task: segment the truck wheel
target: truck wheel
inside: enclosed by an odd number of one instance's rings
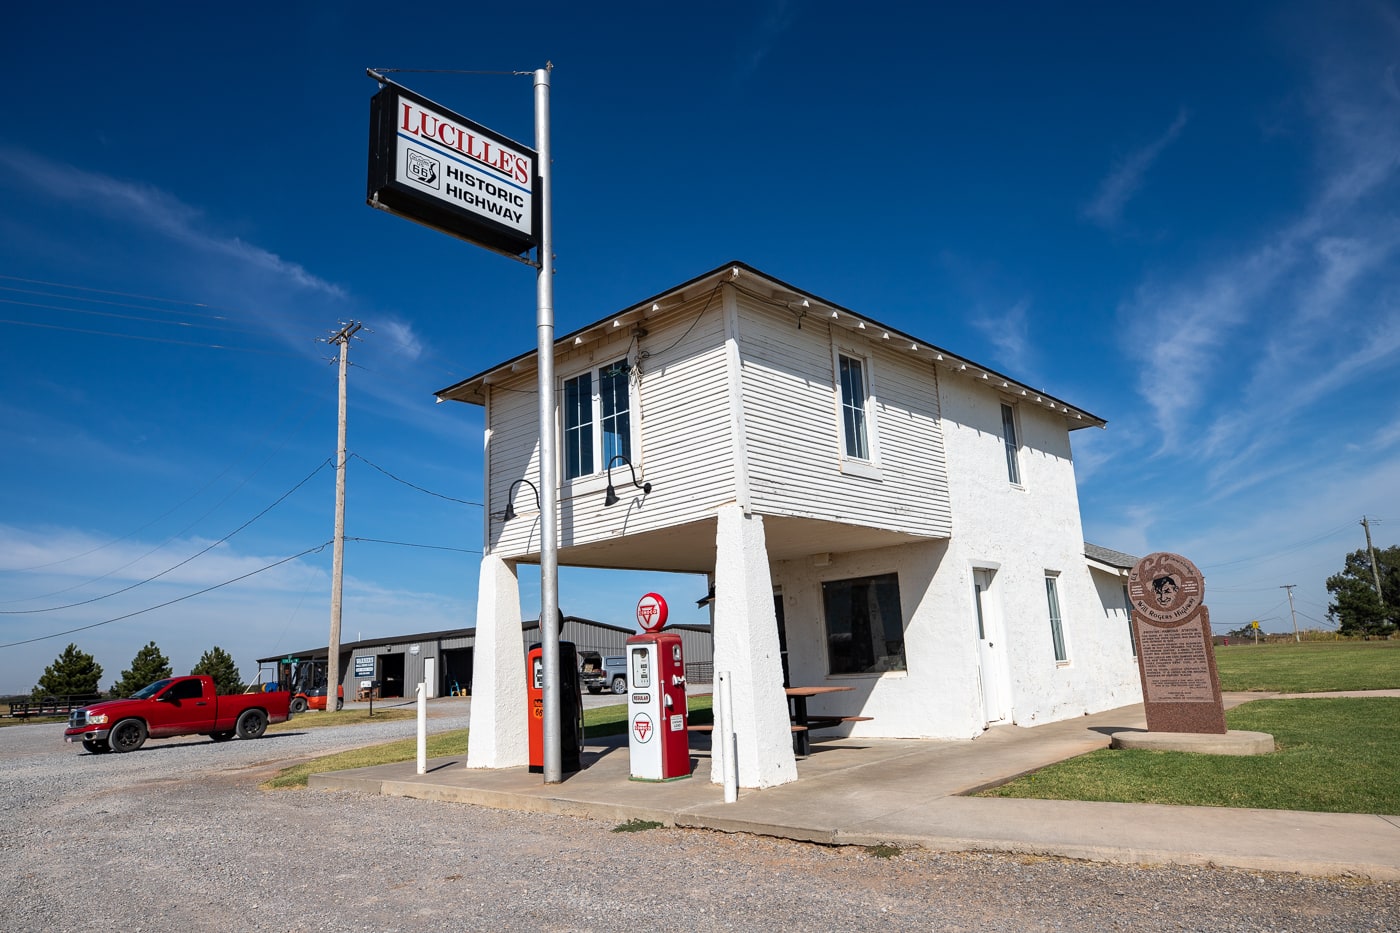
[[[122,753],[134,751],[142,747],[147,737],[147,729],[144,723],[138,719],[128,719],[118,722],[109,733],[109,746],[112,751]]]
[[[338,697],[336,701],[335,710],[338,711],[342,711],[344,707],[344,697]]]
[[[617,677],[612,680],[611,687],[612,693],[616,695],[626,694],[627,690],[627,686],[625,678],[621,677]]]
[[[227,741],[233,738],[235,732],[229,731],[219,731],[221,732],[210,733],[208,737],[214,742],[222,742]]]
[[[290,701],[289,708],[290,713],[294,715],[303,713],[307,711],[308,705],[306,698],[300,696],[296,696]]]
[[[240,739],[256,739],[263,735],[267,725],[266,715],[260,710],[247,710],[238,718],[235,731]]]
[[[82,744],[85,750],[94,755],[107,753],[111,750],[110,746],[105,742],[88,740],[83,740]]]

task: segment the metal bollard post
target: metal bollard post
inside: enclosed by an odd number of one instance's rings
[[[724,782],[724,802],[732,803],[737,801],[738,778],[737,743],[733,730],[733,719],[731,681],[730,671],[717,673],[718,701],[718,720],[715,725],[716,731],[713,735],[712,752],[719,751],[721,755],[721,766]]]
[[[426,773],[426,690],[424,682],[420,682],[417,687],[417,774],[422,775]]]

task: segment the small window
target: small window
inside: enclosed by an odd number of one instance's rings
[[[1050,623],[1055,659],[1059,663],[1067,662],[1068,658],[1063,631],[1060,605],[1057,588],[1057,578],[1053,575],[1047,575],[1045,579]]]
[[[563,464],[565,481],[602,472],[614,456],[620,455],[632,460],[629,370],[625,359],[566,380],[563,384]]]
[[[906,670],[902,614],[897,573],[878,576],[823,582],[823,594],[830,674],[856,674]]]
[[[1003,437],[1006,456],[1009,481],[1016,486],[1021,484],[1018,454],[1019,445],[1017,436],[1014,406],[1007,404],[1001,404],[1001,411]]]
[[[847,457],[867,461],[871,459],[867,422],[867,384],[863,360],[841,354],[838,358],[844,450]]]

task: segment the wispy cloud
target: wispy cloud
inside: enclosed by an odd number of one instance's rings
[[[1147,173],[1163,152],[1181,133],[1188,121],[1189,115],[1183,108],[1164,133],[1149,144],[1131,153],[1120,161],[1101,182],[1094,196],[1083,209],[1084,216],[1100,226],[1109,227],[1117,224],[1127,203],[1140,189]]]
[[[259,271],[277,276],[283,283],[332,298],[343,299],[346,295],[342,288],[312,274],[300,265],[236,237],[225,236],[202,228],[204,217],[201,211],[167,192],[150,185],[126,181],[53,161],[21,149],[0,147],[0,166],[9,174],[55,199],[79,204],[142,226],[190,248],[231,259]]]
[[[752,31],[744,37],[745,41],[738,51],[739,61],[735,78],[736,84],[743,84],[756,73],[781,35],[791,28],[797,17],[797,6],[790,0],[772,0],[759,11],[759,19]]]
[[[1029,377],[1034,375],[1030,359],[1032,346],[1029,321],[1030,300],[1023,298],[1004,311],[996,314],[982,314],[972,318],[972,323],[993,345],[997,362],[1003,369]]]
[[[1296,454],[1290,423],[1312,434],[1333,425],[1305,426],[1310,405],[1348,391],[1393,368],[1400,351],[1400,227],[1389,208],[1400,187],[1400,102],[1389,95],[1373,70],[1339,57],[1322,59],[1309,110],[1315,115],[1317,172],[1310,202],[1294,219],[1198,269],[1182,273],[1156,272],[1123,307],[1127,351],[1140,362],[1139,390],[1154,415],[1163,454],[1184,453],[1209,460],[1209,474],[1223,484],[1234,484],[1240,476],[1267,477],[1267,458],[1285,445]],[[1367,408],[1343,405],[1365,421]]]

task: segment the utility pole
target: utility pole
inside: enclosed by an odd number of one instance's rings
[[[337,460],[330,629],[328,642],[326,694],[327,711],[334,710],[339,692],[341,673],[339,666],[342,608],[345,492],[346,465],[348,344],[350,339],[363,327],[359,322],[351,322],[343,326],[328,342],[339,346],[338,429]]]
[[[1359,522],[1365,530],[1366,541],[1376,594],[1381,607],[1385,606],[1378,569],[1378,565],[1372,542],[1368,518],[1364,516]]]
[[[1295,636],[1295,642],[1301,642],[1298,630],[1296,619],[1296,613],[1294,610],[1294,606],[1292,590],[1297,585],[1284,585],[1279,588],[1284,588],[1287,592],[1290,608]]]

